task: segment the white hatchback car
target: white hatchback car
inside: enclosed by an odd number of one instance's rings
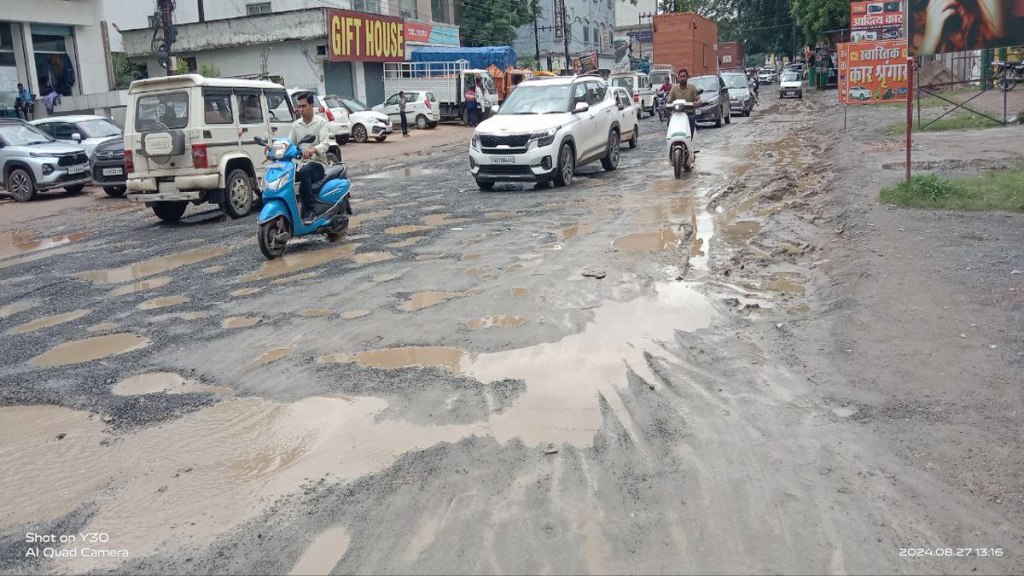
[[[348,111],[342,107],[332,107],[326,101],[325,97],[318,95],[314,93],[314,107],[317,114],[323,117],[327,120],[330,133],[335,139],[335,141],[339,146],[347,143],[351,136],[352,124],[349,117]],[[288,93],[292,100],[293,107],[296,104],[295,99],[297,95],[311,91],[297,88],[288,89]]]
[[[636,148],[638,144],[639,130],[638,121],[636,108],[633,103],[634,99],[630,91],[622,87],[613,87],[610,89],[620,111],[620,118],[621,138],[627,141],[630,148]]]
[[[351,98],[328,95],[325,100],[330,106],[343,108],[348,112],[352,127],[352,140],[358,143],[365,143],[369,138],[373,138],[382,143],[393,132],[393,128],[386,114],[371,109],[361,101]]]
[[[56,140],[68,143],[81,145],[85,150],[87,156],[91,157],[97,145],[113,137],[123,137],[122,130],[108,118],[91,115],[73,115],[71,116],[58,116],[35,120],[30,123],[45,132]]]
[[[419,129],[434,129],[440,121],[440,109],[434,94],[428,91],[409,91],[405,93],[407,101],[406,108],[407,122]],[[400,118],[398,100],[398,93],[392,95],[383,103],[373,107],[374,111],[382,112],[388,116],[393,124],[400,125]]]
[[[799,72],[791,70],[783,71],[780,81],[779,98],[790,97],[794,97],[802,99],[802,81]]]

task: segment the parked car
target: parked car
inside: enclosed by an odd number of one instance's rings
[[[18,202],[31,201],[37,193],[60,187],[70,193],[80,193],[90,181],[88,158],[80,145],[59,142],[43,131],[20,119],[0,119],[0,172],[3,176],[3,186]]]
[[[620,112],[620,140],[626,140],[631,148],[636,148],[638,144],[639,130],[639,117],[634,104],[634,99],[631,93],[626,88],[612,86],[610,89]]]
[[[779,92],[779,98],[790,97],[796,97],[802,99],[802,80],[798,71],[790,70],[784,72],[781,78]]]
[[[31,121],[30,123],[44,131],[56,140],[81,145],[87,156],[92,156],[93,151],[98,144],[112,137],[123,137],[122,129],[109,119],[101,116],[89,115],[74,115],[72,116],[57,116]]]
[[[638,118],[642,118],[643,113],[647,112],[652,116],[656,113],[654,102],[656,89],[651,85],[647,75],[637,72],[623,72],[609,75],[608,81],[611,86],[624,88],[630,92]]]
[[[427,91],[405,91],[406,101],[406,113],[408,123],[420,129],[434,129],[440,121],[440,112],[434,93]],[[393,125],[400,125],[399,102],[398,94],[394,93],[383,103],[375,106],[371,109],[386,114]]]
[[[849,89],[849,96],[851,99],[864,101],[872,99],[872,92],[871,90],[861,86],[854,86]]]
[[[280,85],[264,81],[209,78],[191,74],[136,80],[129,89],[124,138],[128,200],[149,205],[160,220],[178,222],[189,204],[214,203],[234,219],[250,212],[265,169],[265,148],[255,142],[254,138],[288,137],[293,122],[294,110],[287,90]],[[338,146],[332,145],[331,154],[338,154]]]
[[[470,171],[481,190],[489,190],[498,182],[553,182],[557,187],[570,185],[577,169],[588,163],[600,160],[605,170],[615,170],[619,164],[621,129],[620,114],[606,82],[597,75],[535,78],[521,83],[495,115],[477,126],[470,144]]]
[[[731,123],[730,102],[730,95],[723,79],[717,75],[707,75],[690,78],[688,82],[696,87],[700,92],[700,103],[694,114],[695,123],[704,123],[713,122],[716,127],[721,127],[723,123],[727,124]]]
[[[331,106],[344,108],[348,112],[352,127],[352,140],[359,143],[365,143],[371,136],[381,142],[389,135],[393,133],[393,128],[388,116],[382,112],[374,111],[361,101],[355,99],[328,95],[325,99]]]
[[[352,125],[347,111],[343,108],[333,107],[326,102],[324,97],[313,93],[315,113],[327,120],[329,132],[339,146],[346,144],[350,140]],[[295,88],[287,90],[292,100],[292,105],[296,106],[296,98],[299,94],[310,93],[310,90]],[[337,158],[340,159],[340,153],[334,152]]]
[[[778,81],[777,73],[775,68],[767,67],[762,67],[758,72],[758,82],[765,84],[771,84]]]
[[[754,96],[751,92],[746,74],[742,72],[728,72],[720,74],[726,85],[729,94],[730,112],[746,116],[750,116],[752,110],[755,102]]]
[[[125,164],[125,150],[123,137],[114,137],[106,140],[97,145],[89,158],[92,169],[92,182],[101,186],[107,195],[113,197],[120,197],[125,194],[127,182],[127,172]]]

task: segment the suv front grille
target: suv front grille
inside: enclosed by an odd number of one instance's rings
[[[508,136],[490,135],[481,135],[480,140],[481,146],[487,148],[495,148],[503,145],[512,148],[525,148],[530,140],[530,135],[512,135]]]
[[[88,159],[85,153],[77,153],[58,156],[58,166],[69,166],[87,163]]]
[[[480,165],[480,173],[491,175],[532,175],[533,173],[530,166],[522,165]]]

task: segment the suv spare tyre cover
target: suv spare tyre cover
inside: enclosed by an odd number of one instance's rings
[[[147,157],[154,158],[177,156],[184,154],[186,149],[185,142],[185,136],[182,130],[161,130],[143,133],[142,138],[142,154]]]

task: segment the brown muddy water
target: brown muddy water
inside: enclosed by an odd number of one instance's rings
[[[488,316],[483,318],[473,319],[466,322],[466,326],[472,330],[479,330],[494,327],[502,327],[509,328],[521,326],[527,322],[527,318],[520,316]]]
[[[69,365],[88,362],[144,348],[150,345],[150,340],[136,334],[126,333],[108,335],[96,336],[80,340],[65,342],[48,351],[37,356],[31,361],[34,365],[43,367]]]
[[[169,271],[180,267],[206,261],[228,253],[229,248],[203,248],[169,256],[161,257],[113,269],[85,272],[74,275],[80,278],[102,284],[126,282]]]
[[[41,317],[11,329],[8,334],[22,334],[27,333],[77,320],[91,313],[91,311],[86,309],[81,309],[61,314]]]
[[[139,310],[152,310],[175,306],[190,302],[189,298],[178,295],[154,298],[143,302],[138,305]]]
[[[414,294],[401,306],[402,310],[409,312],[417,311],[434,306],[451,299],[464,297],[469,294],[462,292],[427,291]]]
[[[167,285],[172,279],[169,277],[159,277],[128,284],[113,290],[107,295],[110,297],[116,297],[128,295],[147,291]]]
[[[40,251],[63,246],[76,242],[88,236],[89,232],[79,232],[45,238],[37,238],[34,231],[13,231],[9,232],[0,232],[0,258]]]
[[[160,393],[175,394],[203,393],[230,394],[231,390],[225,387],[205,385],[177,374],[169,372],[154,372],[141,374],[127,378],[115,384],[112,390],[113,394],[122,396],[141,395]]]
[[[255,326],[262,321],[262,317],[254,317],[236,316],[225,318],[222,322],[222,328],[227,329],[237,329]]]
[[[639,233],[631,234],[617,239],[613,242],[613,246],[618,249],[634,252],[649,252],[670,250],[680,246],[682,239],[674,230],[667,228],[657,232]]]

